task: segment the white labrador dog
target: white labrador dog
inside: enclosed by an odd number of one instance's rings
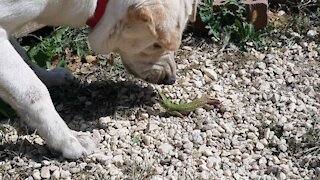
[[[128,71],[137,77],[152,83],[173,84],[175,80],[175,65],[173,53],[179,48],[183,30],[194,9],[197,0],[72,0],[0,0],[0,98],[9,103],[26,122],[29,126],[37,129],[40,134],[51,148],[61,152],[65,158],[76,158],[93,153],[96,147],[95,143],[87,134],[70,130],[63,120],[56,111],[49,94],[46,85],[54,85],[54,82],[64,82],[63,78],[68,77],[68,73],[60,69],[53,71],[46,71],[24,60],[9,40],[8,36],[28,22],[33,21],[46,25],[79,26],[87,24],[91,27],[89,35],[89,39],[92,49],[97,53],[103,54],[115,51],[120,53],[123,63]]]

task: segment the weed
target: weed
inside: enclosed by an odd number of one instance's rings
[[[127,178],[127,179],[138,180],[150,179],[154,174],[153,162],[151,161],[150,157],[145,157],[145,160],[140,162],[139,160],[139,163],[136,159],[132,158],[130,162],[127,164],[123,170],[124,173]]]
[[[132,139],[132,143],[135,144],[140,144],[142,140],[141,139],[139,136],[134,136]]]
[[[222,6],[218,9],[213,6],[213,0],[205,0],[204,3],[200,4],[200,16],[201,20],[205,23],[208,30],[208,35],[212,37],[217,40],[221,40],[223,36],[227,37],[232,42],[238,45],[242,50],[246,50],[246,46],[247,42],[252,42],[255,47],[257,47],[264,43],[262,39],[262,33],[255,30],[252,24],[247,22],[247,18],[245,17],[246,9],[246,5],[242,3],[238,0],[228,0],[226,4]]]
[[[71,54],[76,55],[82,58],[89,54],[93,54],[87,40],[87,27],[80,28],[60,27],[55,29],[51,36],[42,38],[43,37],[37,37],[40,41],[40,42],[23,47],[27,50],[28,55],[33,62],[42,67],[46,67],[47,69],[51,69],[51,65],[52,61],[59,57],[59,62],[55,65],[58,67],[64,67],[66,64],[66,58],[64,55],[66,54],[66,50],[69,49]]]

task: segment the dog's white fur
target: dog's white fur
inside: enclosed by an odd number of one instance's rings
[[[68,73],[60,69],[50,72],[33,65],[28,61],[24,62],[27,58],[20,48],[15,49],[13,45],[17,46],[15,41],[9,41],[9,35],[28,22],[35,21],[42,24],[53,25],[84,26],[88,18],[92,16],[96,8],[97,0],[1,0],[0,7],[0,97],[11,105],[26,122],[30,126],[37,129],[39,133],[46,141],[49,146],[56,150],[61,151],[65,158],[77,158],[83,155],[92,153],[95,148],[95,144],[88,135],[70,130],[55,109],[46,86],[57,85],[53,82],[64,83],[52,79],[64,77],[70,77]],[[109,0],[106,12],[98,24],[89,32],[89,40],[93,50],[99,53],[107,53],[113,51],[119,52],[127,69],[136,76],[153,83],[161,83],[167,78],[175,78],[175,64],[173,58],[173,52],[179,47],[182,31],[192,10],[193,0]]]

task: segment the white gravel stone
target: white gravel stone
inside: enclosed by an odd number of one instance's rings
[[[70,174],[69,170],[61,170],[60,175],[61,178],[66,179],[71,177],[71,172]]]
[[[55,172],[52,173],[52,178],[55,180],[59,180],[60,178],[60,171],[61,170],[57,169],[53,171]]]
[[[113,164],[115,164],[115,166],[120,167],[122,166],[124,162],[123,157],[122,155],[117,155],[115,156],[114,156],[112,160]]]
[[[213,88],[212,86],[213,90],[214,90],[218,92],[222,92],[223,91],[223,87],[221,85],[215,84],[214,86],[213,84]]]
[[[315,30],[310,30],[307,32],[307,36],[311,37],[312,38],[316,36],[317,34],[318,36],[318,32]]]
[[[42,166],[40,173],[42,178],[49,179],[50,177],[50,171],[48,166],[44,166],[43,168]]]
[[[161,144],[158,148],[158,152],[165,155],[168,154],[174,149],[171,144],[167,143],[165,143]]]
[[[208,171],[202,171],[200,175],[201,179],[206,180],[208,180],[213,177],[210,177],[210,172]]]
[[[218,75],[213,69],[205,68],[203,71],[207,76],[213,80],[218,80]]]
[[[259,150],[263,150],[265,146],[260,142],[257,142],[256,144],[256,148]]]
[[[226,132],[226,133],[230,133],[229,134],[233,132],[233,129],[231,124],[226,123],[222,123],[221,126]]]
[[[39,170],[35,170],[32,175],[35,180],[40,180],[41,178],[41,176]]]

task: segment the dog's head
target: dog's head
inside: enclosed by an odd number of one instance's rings
[[[183,31],[188,20],[192,14],[195,0],[139,0],[134,3],[126,6],[124,2],[122,5],[126,7],[124,12],[121,8],[116,12],[112,9],[112,4],[108,4],[107,16],[122,16],[114,23],[112,28],[104,27],[109,30],[102,30],[103,25],[108,26],[108,21],[111,18],[103,17],[102,21],[89,35],[89,39],[93,50],[99,53],[106,53],[112,51],[119,52],[124,65],[128,71],[137,77],[152,83],[163,84],[174,84],[176,77],[176,65],[174,59],[174,52],[179,48]],[[102,34],[97,33],[106,33],[107,37]],[[114,15],[109,11],[114,11]]]

